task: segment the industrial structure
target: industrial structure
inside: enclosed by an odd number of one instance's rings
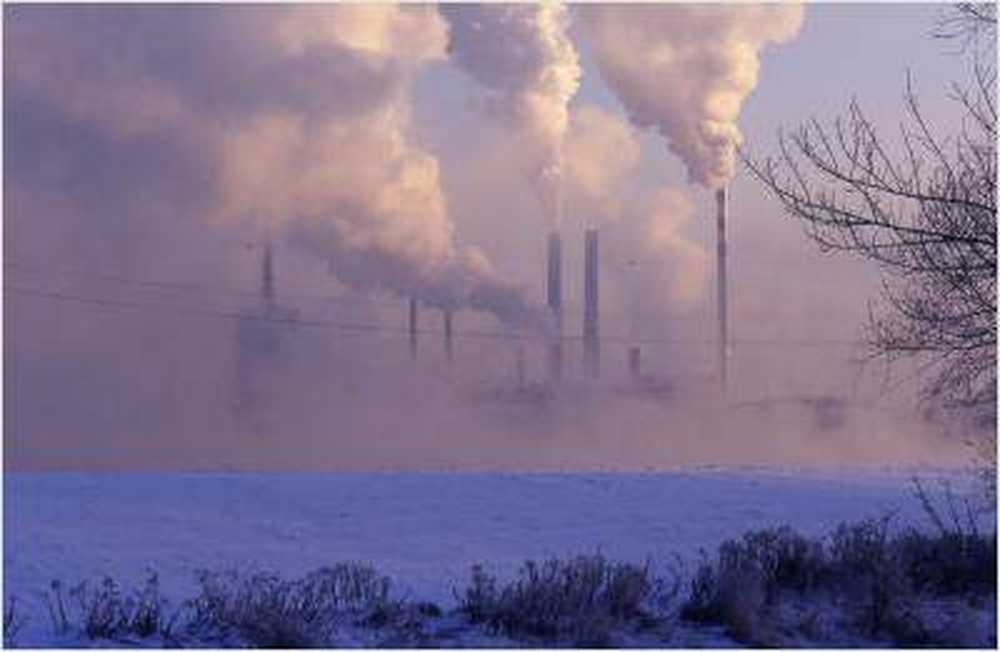
[[[561,238],[557,230],[548,235],[547,248],[547,304],[552,314],[553,324],[550,340],[548,356],[549,376],[552,383],[558,383],[562,377],[563,356],[562,347],[563,326],[562,295],[562,271]]]
[[[629,260],[627,266],[627,284],[629,323],[629,340],[627,350],[627,363],[629,378],[633,384],[639,384],[641,377],[640,356],[641,358],[640,346],[641,316],[640,309],[641,287],[638,262],[634,260]]]
[[[728,192],[726,187],[716,190],[717,218],[717,309],[718,331],[718,359],[719,379],[721,390],[725,393],[727,389],[728,363],[728,320],[727,309],[726,226],[728,207]]]
[[[583,247],[583,282],[582,339],[572,336],[567,339],[564,320],[566,301],[563,283],[562,234],[556,230],[549,232],[546,239],[545,303],[550,318],[549,327],[541,340],[544,364],[541,374],[543,384],[554,390],[565,381],[567,348],[569,342],[582,341],[582,378],[592,382],[601,377],[600,279],[599,232],[593,226],[584,230]],[[264,367],[272,366],[279,353],[279,325],[285,322],[290,313],[279,306],[277,298],[274,247],[268,238],[260,245],[259,308],[249,311],[240,319],[238,329],[238,361],[237,402],[242,411],[249,411],[264,398],[256,376],[262,376]],[[717,212],[717,254],[718,379],[724,391],[727,382],[728,332],[726,258],[727,191],[724,187],[715,193]],[[641,297],[637,260],[627,261],[628,335],[624,340],[624,371],[632,387],[645,386],[654,379],[642,377],[639,301]],[[443,355],[449,367],[454,366],[455,352],[455,306],[439,306],[443,338]],[[406,299],[407,311],[406,335],[409,357],[418,360],[420,304],[416,295]],[[515,348],[515,385],[527,387],[529,372],[535,359],[522,344]]]
[[[280,342],[278,328],[275,321],[286,317],[279,308],[276,294],[274,255],[272,241],[268,239],[263,243],[260,272],[260,306],[257,311],[252,310],[243,315],[238,323],[234,413],[242,426],[254,432],[264,432],[268,430],[267,416],[274,397],[274,388],[269,381],[279,355]]]
[[[411,359],[416,360],[418,352],[418,341],[417,337],[418,329],[418,306],[416,298],[412,297],[409,300],[408,322],[409,350]]]
[[[447,362],[450,366],[453,361],[453,309],[447,308],[442,311],[443,320],[444,342],[444,349]]]
[[[599,377],[600,371],[599,313],[598,276],[598,231],[593,228],[587,228],[585,235],[584,297],[584,314],[583,333],[584,343],[583,357],[585,374],[588,378],[595,379]]]

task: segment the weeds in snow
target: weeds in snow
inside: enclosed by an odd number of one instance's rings
[[[50,592],[45,593],[46,604],[53,626],[54,631],[58,634],[64,633],[68,630],[69,626],[62,594],[62,583],[58,580],[53,580],[50,585]]]
[[[966,532],[945,531],[933,536],[912,530],[890,536],[890,517],[850,525],[842,524],[826,540],[809,540],[786,528],[753,532],[720,545],[716,560],[705,556],[691,581],[690,592],[680,614],[685,620],[723,624],[737,640],[756,645],[791,645],[801,636],[830,640],[831,630],[867,638],[886,638],[894,644],[913,645],[957,644],[951,623],[928,622],[926,606],[934,600],[982,601],[996,594],[996,539]],[[837,622],[831,623],[810,606],[823,605]]]
[[[256,647],[328,647],[338,627],[343,624],[381,626],[392,622],[402,609],[401,604],[389,598],[390,580],[366,565],[339,564],[312,572],[303,579],[289,581],[272,574],[258,574],[243,578],[234,573],[223,574],[204,572],[199,575],[200,594],[188,603],[190,614],[188,633],[209,633],[224,640],[233,637]]]
[[[84,582],[70,590],[70,596],[77,600],[82,618],[83,631],[89,639],[123,640],[134,637],[142,639],[158,636],[170,638],[170,626],[163,616],[168,602],[160,593],[158,576],[151,572],[142,588],[129,595],[124,595],[117,582],[107,576],[95,588],[89,582]]]
[[[541,564],[529,560],[520,568],[517,579],[502,588],[498,588],[497,581],[480,566],[473,566],[471,582],[461,599],[461,611],[474,623],[483,623],[494,631],[518,638],[532,637],[552,641],[566,641],[584,647],[603,647],[611,644],[611,629],[626,623],[652,625],[651,607],[661,607],[677,594],[680,582],[675,581],[672,587],[652,577],[648,567],[624,563],[611,563],[599,554],[566,560],[552,559]]]
[[[3,645],[5,648],[15,646],[18,633],[26,621],[20,615],[17,610],[17,596],[13,596],[4,603],[3,618]]]

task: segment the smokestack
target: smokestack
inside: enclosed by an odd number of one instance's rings
[[[409,341],[409,349],[411,358],[416,360],[417,356],[417,322],[418,316],[417,301],[414,297],[409,299],[409,319],[408,323]]]
[[[519,389],[523,389],[525,385],[526,375],[525,350],[523,345],[519,344],[516,349],[516,373],[517,385]]]
[[[443,310],[444,330],[444,341],[445,353],[448,364],[450,365],[453,359],[453,342],[452,319],[453,311],[450,309]]]
[[[627,288],[629,304],[629,343],[627,355],[628,372],[633,383],[638,383],[640,379],[640,347],[639,342],[640,338],[641,318],[640,308],[641,288],[638,260],[629,260],[627,264]]]
[[[554,320],[554,332],[549,349],[549,369],[550,377],[553,382],[558,382],[562,376],[562,317],[561,236],[556,230],[549,234],[547,244],[547,304],[552,313]]]
[[[723,187],[716,191],[717,213],[717,308],[718,330],[718,360],[721,390],[725,393],[727,386],[727,360],[728,346],[727,301],[726,239],[725,228],[728,210],[728,196],[727,188]]]
[[[634,382],[638,382],[640,378],[640,348],[636,345],[629,346],[628,355],[628,366],[630,378]]]
[[[273,313],[275,301],[273,259],[272,243],[269,237],[265,242],[262,263],[261,293],[264,304],[265,313],[269,315]]]
[[[585,373],[592,378],[597,378],[599,374],[599,339],[598,290],[598,234],[596,229],[591,228],[586,230],[585,239],[585,280],[584,331],[584,363]]]

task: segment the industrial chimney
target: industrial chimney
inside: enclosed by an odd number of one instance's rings
[[[417,357],[417,328],[418,310],[416,298],[409,298],[409,318],[408,322],[409,344],[410,357],[415,360]]]
[[[552,383],[558,382],[562,376],[562,290],[561,237],[556,230],[549,234],[547,244],[547,304],[553,316],[554,328],[549,347],[549,373]]]
[[[591,228],[586,230],[585,237],[585,296],[583,334],[584,340],[584,365],[585,373],[591,378],[598,378],[600,368],[598,296],[598,234],[596,229]]]
[[[717,308],[718,330],[718,360],[721,390],[725,393],[727,388],[728,338],[727,311],[727,298],[726,241],[725,227],[728,209],[728,189],[724,187],[716,191],[717,215]]]
[[[272,242],[269,238],[265,241],[262,261],[261,280],[261,293],[264,305],[265,315],[269,316],[274,313],[275,301],[273,260]]]
[[[452,323],[453,311],[449,308],[443,309],[444,333],[444,344],[446,359],[449,365],[452,363],[453,357],[453,336]]]
[[[641,316],[640,309],[641,289],[638,260],[629,260],[626,269],[627,273],[626,280],[628,299],[629,325],[629,340],[627,352],[628,373],[632,383],[638,383],[641,379],[641,372],[640,361],[641,357],[640,344]]]

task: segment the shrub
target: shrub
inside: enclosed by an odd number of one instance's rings
[[[928,592],[938,596],[961,595],[995,595],[997,587],[996,546],[996,537],[976,536],[951,532],[934,537],[913,529],[900,536],[895,543],[900,561],[915,590]]]
[[[261,573],[244,578],[235,573],[222,574],[205,572],[199,573],[200,594],[187,604],[192,614],[188,624],[188,632],[202,635],[208,633],[224,639],[234,636],[241,641],[258,647],[299,648],[328,646],[337,627],[345,621],[360,625],[380,626],[389,622],[398,610],[398,604],[389,599],[390,580],[366,565],[339,564],[314,571],[300,580],[288,581],[272,574]]]
[[[17,610],[17,600],[16,596],[12,596],[4,603],[3,618],[3,647],[7,648],[15,646],[18,633],[26,621],[21,618]]]
[[[53,580],[50,585],[50,591],[45,594],[46,603],[55,633],[60,634],[66,631],[69,626],[62,594],[62,583],[58,580]]]
[[[740,540],[727,540],[718,547],[718,559],[712,563],[702,551],[702,560],[691,582],[689,596],[682,610],[682,618],[703,622],[719,622],[747,633],[740,640],[746,640],[758,617],[749,614],[758,614],[775,603],[781,591],[788,590],[803,592],[819,585],[826,573],[824,551],[820,543],[810,541],[786,527],[747,532]]]
[[[625,563],[610,563],[600,554],[564,560],[552,559],[540,564],[531,560],[523,564],[515,580],[498,591],[496,579],[488,574],[478,565],[473,567],[471,582],[461,603],[461,610],[473,623],[484,623],[494,631],[517,638],[534,637],[552,641],[568,641],[591,648],[611,645],[610,632],[613,626],[648,615],[647,608],[655,600],[665,602],[669,594],[664,585],[653,580],[647,565],[641,566]]]
[[[807,540],[785,528],[746,533],[741,539],[722,542],[713,560],[704,553],[691,581],[689,593],[680,613],[685,620],[722,624],[736,640],[756,645],[784,644],[775,633],[781,631],[797,634],[831,632],[832,622],[819,623],[814,610],[778,609],[796,601],[813,606],[824,603],[830,611],[842,615],[843,625],[866,637],[881,637],[902,645],[954,644],[955,638],[928,617],[927,600],[944,596],[966,600],[996,595],[996,534],[989,538],[966,531],[945,530],[936,535],[910,530],[890,536],[890,517],[853,524],[841,524],[826,540]]]
[[[84,633],[91,639],[114,639],[129,636],[146,638],[163,633],[163,611],[167,601],[160,596],[158,577],[155,573],[148,577],[144,587],[130,596],[124,597],[117,583],[111,577],[105,577],[97,588],[92,588],[88,582],[83,582],[70,591],[70,595],[77,599],[82,616]],[[66,621],[60,597],[59,608],[64,626]]]

